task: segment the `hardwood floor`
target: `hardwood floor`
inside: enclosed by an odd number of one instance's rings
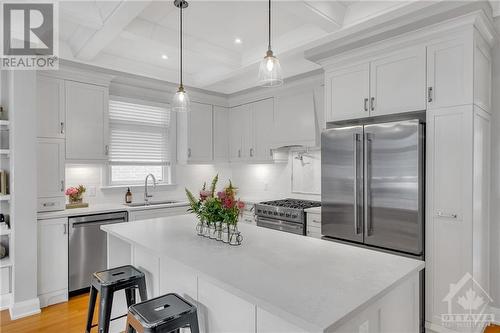
[[[84,333],[85,327],[88,303],[88,295],[79,295],[81,296],[72,297],[69,302],[58,304],[44,308],[40,314],[20,319],[15,321],[11,321],[7,310],[0,312],[0,333],[52,333],[56,332],[73,333]],[[495,325],[491,325],[485,328],[484,333],[500,333],[500,326]],[[94,323],[97,323],[97,312],[94,316]],[[97,332],[97,328],[93,327],[92,332]]]
[[[72,297],[69,302],[58,304],[44,308],[40,314],[12,321],[7,310],[0,312],[0,332],[3,333],[52,333],[56,332],[73,333],[81,333],[85,331],[88,302],[88,295],[79,295],[81,296]],[[94,323],[97,323],[97,312],[94,316]],[[93,328],[91,332],[97,332],[97,328]]]

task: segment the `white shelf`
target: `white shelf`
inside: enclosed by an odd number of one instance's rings
[[[0,126],[4,126],[9,127],[10,125],[10,121],[6,120],[0,120]]]
[[[3,155],[10,155],[10,149],[0,149],[0,154]]]
[[[10,195],[0,195],[0,201],[10,201]]]
[[[8,256],[0,260],[0,268],[4,268],[13,266],[13,263],[10,257]]]

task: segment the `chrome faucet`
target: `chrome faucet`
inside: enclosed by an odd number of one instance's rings
[[[144,199],[145,205],[148,205],[149,203],[149,198],[151,198],[154,196],[149,194],[148,193],[148,180],[150,176],[153,180],[153,188],[157,187],[156,186],[156,179],[154,175],[150,173],[150,174],[147,175],[145,179],[144,194]]]

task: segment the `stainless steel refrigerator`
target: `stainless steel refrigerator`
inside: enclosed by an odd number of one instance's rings
[[[425,124],[419,119],[406,120],[365,124],[360,123],[347,126],[338,126],[325,130],[322,135],[322,234],[333,239],[350,242],[417,257],[423,257],[424,177]]]

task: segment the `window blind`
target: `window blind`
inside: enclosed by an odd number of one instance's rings
[[[113,100],[110,100],[109,106],[110,139],[109,162],[113,165],[170,165],[169,143],[170,112],[166,107],[153,106]]]

